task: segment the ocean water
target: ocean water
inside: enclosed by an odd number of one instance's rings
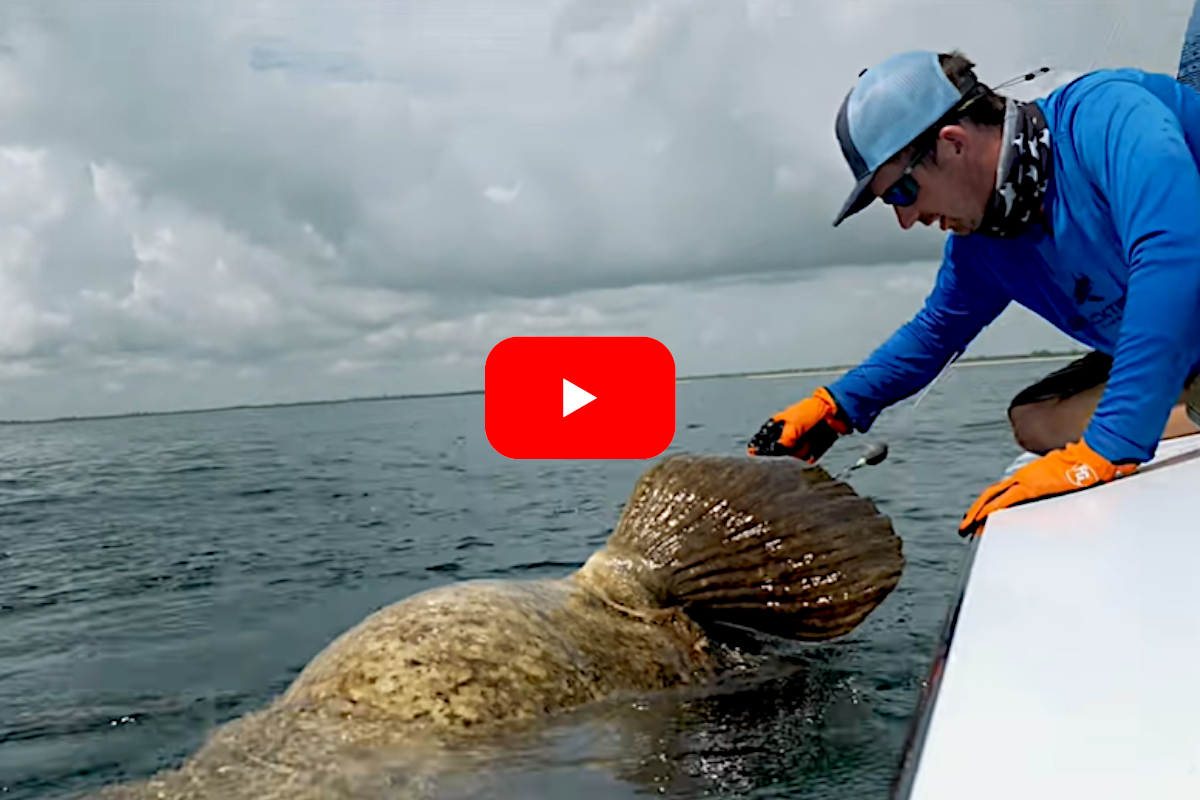
[[[0,427],[0,798],[72,798],[182,762],[219,724],[266,705],[327,642],[374,610],[419,591],[466,579],[557,577],[576,569],[608,536],[636,480],[650,461],[510,461],[492,452],[483,435],[483,396],[469,395],[7,426]],[[631,797],[885,798],[897,768],[905,737],[966,550],[955,525],[974,497],[1018,455],[1003,415],[1010,396],[1060,363],[956,366],[917,404],[912,399],[885,414],[870,434],[842,441],[824,460],[831,472],[851,464],[868,441],[887,441],[891,455],[882,464],[853,472],[847,480],[889,515],[904,543],[906,570],[898,589],[851,637],[773,662],[753,677],[696,691],[661,693],[584,708],[513,742],[430,792],[435,797]],[[724,378],[680,383],[675,451],[743,454],[745,442],[768,414],[805,396],[827,376],[768,379]]]

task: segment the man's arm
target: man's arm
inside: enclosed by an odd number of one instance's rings
[[[1083,437],[1088,446],[1112,463],[1142,462],[1151,458],[1190,368],[1200,357],[1200,174],[1177,117],[1150,91],[1133,83],[1115,82],[1094,88],[1081,100],[1071,138],[1082,162],[1111,209],[1114,228],[1129,265],[1129,282],[1121,329],[1106,391]]]
[[[844,411],[857,431],[866,433],[884,408],[908,398],[934,379],[951,357],[963,349],[1004,310],[1012,298],[974,264],[975,255],[969,241],[952,236],[947,239],[943,261],[933,289],[922,309],[858,366],[827,387],[838,406]]]

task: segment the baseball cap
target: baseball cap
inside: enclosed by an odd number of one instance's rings
[[[928,130],[960,102],[965,96],[946,75],[942,68],[938,53],[930,51],[914,51],[896,55],[865,71],[843,101],[836,120],[836,134],[844,156],[857,182],[834,222],[835,228],[847,217],[864,209],[876,198],[869,185],[879,167]]]

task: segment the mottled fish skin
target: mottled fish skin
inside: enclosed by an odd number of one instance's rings
[[[903,568],[900,539],[874,505],[822,470],[791,459],[674,455],[651,467],[639,480],[608,543],[577,572],[563,579],[532,581],[466,581],[423,592],[377,611],[327,645],[269,707],[223,726],[179,769],[103,792],[102,797],[129,800],[251,800],[370,797],[428,797],[419,776],[437,771],[451,748],[624,692],[643,692],[705,684],[747,661],[712,635],[708,622],[724,622],[795,640],[826,640],[852,631],[896,587]]]

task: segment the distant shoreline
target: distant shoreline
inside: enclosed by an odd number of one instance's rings
[[[0,426],[36,425],[58,423],[218,413],[247,410],[256,410],[406,400],[482,395],[483,388],[457,391],[370,396],[364,397],[257,404],[249,404],[165,411],[132,412],[19,420],[0,420]],[[849,370],[854,365],[843,365],[766,371],[703,374],[677,377],[676,384],[727,378],[742,378],[750,380],[759,380],[839,374]],[[951,368],[1067,360],[1083,356],[1084,350],[1058,353],[1039,351],[1028,355],[985,356],[959,359]]]

